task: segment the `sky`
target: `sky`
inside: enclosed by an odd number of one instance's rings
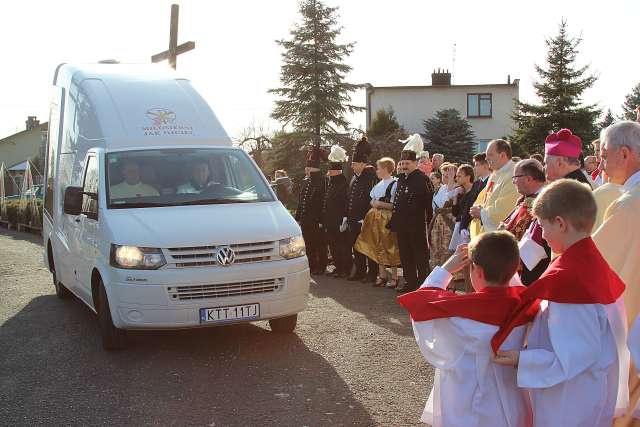
[[[3,54],[0,90],[0,138],[22,130],[28,115],[35,115],[43,122],[48,120],[48,101],[55,67],[62,62],[94,62],[104,59],[116,59],[122,62],[149,62],[151,55],[168,49],[170,4],[180,4],[179,43],[194,40],[197,48],[178,57],[178,72],[189,79],[211,106],[231,137],[236,137],[250,125],[279,129],[280,125],[269,118],[275,98],[266,91],[278,87],[282,51],[274,40],[288,37],[293,24],[299,20],[297,0],[238,0],[228,1],[184,0],[36,1],[23,0],[4,3],[0,21],[0,42]],[[507,75],[520,79],[520,100],[537,102],[532,83],[537,79],[534,64],[544,64],[546,51],[545,38],[556,35],[561,19],[567,19],[570,34],[582,37],[578,65],[590,65],[591,71],[599,77],[594,87],[585,93],[584,101],[620,113],[624,97],[640,80],[640,56],[638,52],[640,12],[640,0],[610,0],[605,3],[568,0],[539,0],[535,3],[497,0],[471,1],[394,0],[324,0],[328,6],[339,6],[339,21],[343,28],[340,41],[357,43],[347,63],[354,68],[347,78],[352,83],[370,83],[374,86],[411,85],[429,85],[431,72],[438,67],[453,71],[453,84],[507,83]],[[349,116],[354,127],[364,127],[365,112]],[[364,90],[353,94],[355,104],[365,106]]]

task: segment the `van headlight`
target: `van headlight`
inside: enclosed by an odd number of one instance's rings
[[[279,243],[279,252],[281,257],[286,259],[290,259],[305,256],[306,254],[305,244],[303,239],[301,235],[300,235],[289,238],[280,240]]]
[[[125,269],[144,269],[149,270],[158,269],[167,263],[160,249],[154,248],[141,247],[122,245],[111,244],[111,264],[113,267]]]

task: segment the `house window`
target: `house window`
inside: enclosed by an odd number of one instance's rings
[[[492,117],[492,94],[488,93],[482,94],[467,94],[467,117],[477,118],[478,117]]]
[[[488,139],[478,139],[476,143],[476,153],[483,153],[485,152],[489,142],[492,140]]]

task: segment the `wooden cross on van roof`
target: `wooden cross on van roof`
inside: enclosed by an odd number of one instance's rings
[[[176,69],[177,55],[187,52],[195,48],[195,41],[189,41],[180,45],[177,45],[178,31],[178,27],[179,5],[173,4],[171,7],[170,30],[169,50],[156,54],[151,57],[151,61],[155,63],[168,59],[170,66],[174,69]]]

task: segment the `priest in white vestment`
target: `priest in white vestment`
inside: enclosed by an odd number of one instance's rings
[[[640,211],[640,123],[629,121],[622,121],[605,128],[601,133],[601,153],[604,169],[612,183],[622,185],[623,194],[611,204],[605,214],[604,221],[594,234],[593,238],[607,262],[626,284],[626,289],[623,295],[629,325],[640,313],[640,228],[638,222]],[[637,370],[632,369],[629,380],[631,395],[631,405],[626,416],[616,422],[615,426],[640,426],[640,421],[631,419],[633,408],[640,399],[640,383]]]

